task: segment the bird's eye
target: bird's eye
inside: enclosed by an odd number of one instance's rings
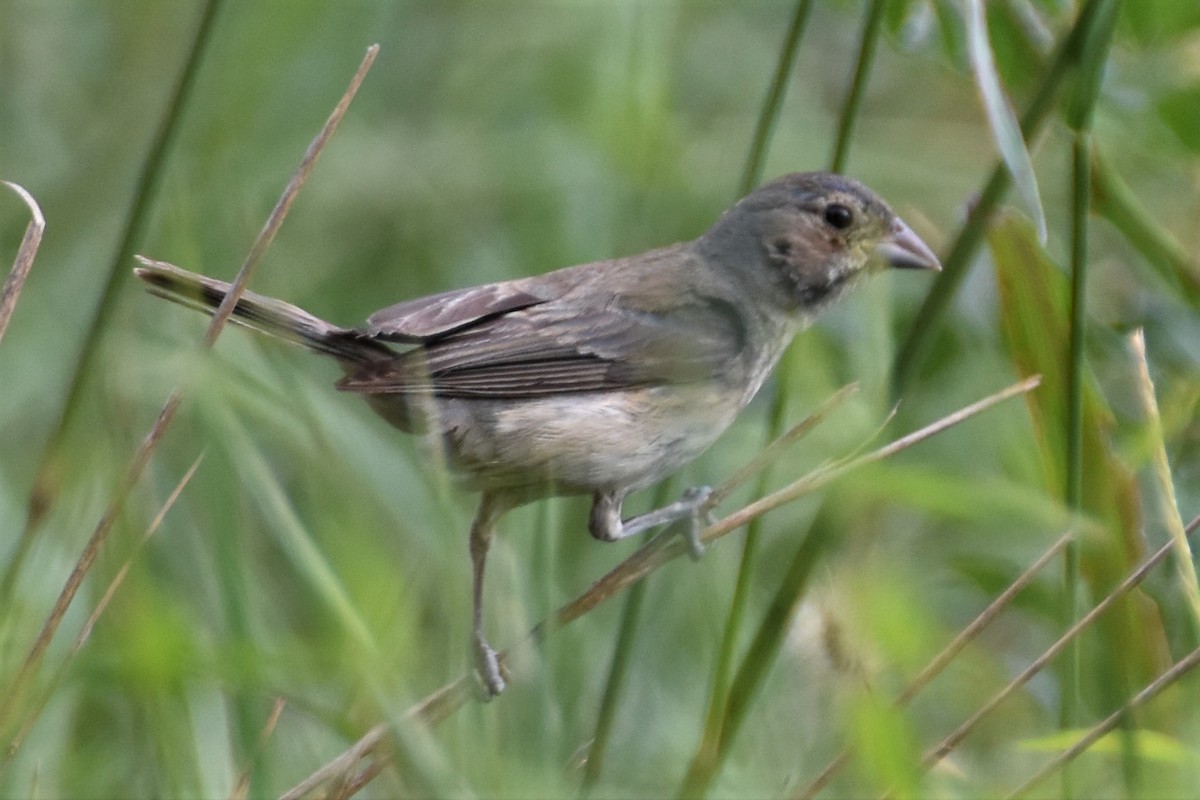
[[[827,223],[833,227],[840,230],[848,228],[853,221],[853,212],[846,206],[839,204],[832,204],[827,206],[824,212],[824,218]]]

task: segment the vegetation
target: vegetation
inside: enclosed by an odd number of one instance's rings
[[[1200,5],[1165,0],[866,0],[856,3],[538,2],[156,3],[0,2],[0,177],[24,187],[45,213],[45,235],[11,317],[0,301],[0,797],[274,796],[296,787],[320,796],[932,796],[1191,797],[1200,783],[1200,591],[1185,529],[1200,511]],[[942,275],[884,275],[798,338],[769,387],[713,449],[665,487],[641,493],[630,514],[695,483],[718,486],[766,453],[722,499],[704,560],[692,564],[678,545],[598,544],[586,535],[584,500],[547,500],[508,515],[488,568],[492,643],[509,646],[510,689],[489,705],[470,697],[468,527],[472,505],[421,447],[330,386],[336,368],[286,344],[228,329],[207,349],[204,318],[148,297],[130,273],[137,253],[227,278],[254,253],[252,287],[348,325],[390,301],[638,251],[697,235],[747,186],[785,172],[835,167],[878,189],[943,257]],[[378,58],[272,242],[255,239],[370,43]],[[0,254],[17,254],[30,213],[17,196],[0,202]],[[995,402],[951,427],[925,428],[987,397]],[[774,449],[767,443],[800,423],[804,438]],[[759,515],[751,501],[787,500]]]

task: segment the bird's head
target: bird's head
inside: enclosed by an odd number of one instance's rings
[[[940,270],[940,263],[931,249],[896,215],[882,198],[860,183],[828,172],[792,173],[761,186],[727,211],[699,241],[700,248],[738,273],[758,289],[793,312],[811,316],[840,297],[864,275],[887,268]]]

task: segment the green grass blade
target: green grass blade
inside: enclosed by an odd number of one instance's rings
[[[65,460],[70,456],[64,450],[67,433],[79,408],[86,383],[96,372],[96,359],[100,353],[101,333],[106,327],[121,287],[127,277],[130,261],[149,221],[151,205],[162,179],[167,159],[180,131],[180,121],[188,104],[223,0],[208,0],[202,10],[188,51],[157,130],[149,143],[119,243],[108,266],[106,282],[85,335],[61,412],[45,448],[30,491],[26,523],[15,555],[8,565],[0,585],[0,603],[8,595],[39,526],[52,505],[56,502]]]
[[[989,221],[1010,186],[1008,170],[1001,162],[995,166],[942,263],[943,268],[914,319],[913,325],[898,352],[893,377],[893,394],[901,397],[919,368],[959,286],[965,278],[976,250],[983,240]],[[1030,142],[1038,136],[1055,109],[1059,92],[1077,62],[1080,49],[1096,23],[1098,7],[1105,0],[1091,0],[1082,9],[1070,31],[1062,38],[1047,66],[1042,80],[1021,117],[1021,132],[1025,141]]]
[[[1200,266],[1172,234],[1148,212],[1133,191],[1110,164],[1093,148],[1091,204],[1094,212],[1108,220],[1142,256],[1146,263],[1181,299],[1195,310],[1200,310]]]
[[[1004,91],[996,66],[989,40],[983,0],[967,0],[968,47],[972,68],[995,143],[1023,206],[1034,221],[1039,241],[1045,243],[1047,236],[1046,221],[1031,157],[1025,143],[1019,123]]]
[[[865,17],[853,79],[842,107],[835,139],[834,150],[830,159],[830,171],[837,173],[845,169],[855,125],[873,62],[885,15],[886,0],[872,0]]]
[[[812,6],[812,0],[798,0],[788,27],[773,76],[756,123],[750,149],[739,186],[739,194],[746,194],[761,181],[763,165],[773,132],[783,104],[784,92],[793,69],[801,40]]]
[[[1039,373],[1044,376],[1042,388],[1027,399],[1043,468],[1046,491],[1066,504],[1068,480],[1068,343],[1070,336],[1070,291],[1067,279],[1041,249],[1028,226],[1013,218],[1004,218],[988,234],[999,292],[1001,328],[1014,366],[1019,374]],[[1109,442],[1112,425],[1111,413],[1085,371],[1081,383],[1079,458],[1089,468],[1080,474],[1079,511],[1104,532],[1081,542],[1080,575],[1092,596],[1101,597],[1142,557],[1137,483],[1127,466],[1116,457]],[[1137,676],[1146,681],[1163,666],[1165,632],[1158,614],[1132,601],[1122,604],[1106,622],[1106,637],[1121,644],[1116,651],[1123,657],[1096,667],[1114,688]]]

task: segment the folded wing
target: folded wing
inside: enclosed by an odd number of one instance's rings
[[[447,314],[444,310],[419,308],[398,316],[392,308],[372,318],[370,333],[383,340],[419,341],[418,346],[392,360],[367,365],[338,383],[343,390],[378,395],[419,393],[461,398],[517,398],[576,392],[595,392],[711,379],[740,354],[745,338],[744,324],[734,308],[715,298],[695,298],[663,312],[649,312],[622,307],[614,297],[604,307],[580,308],[499,285],[448,294],[461,313]],[[469,296],[484,290],[485,296]]]

